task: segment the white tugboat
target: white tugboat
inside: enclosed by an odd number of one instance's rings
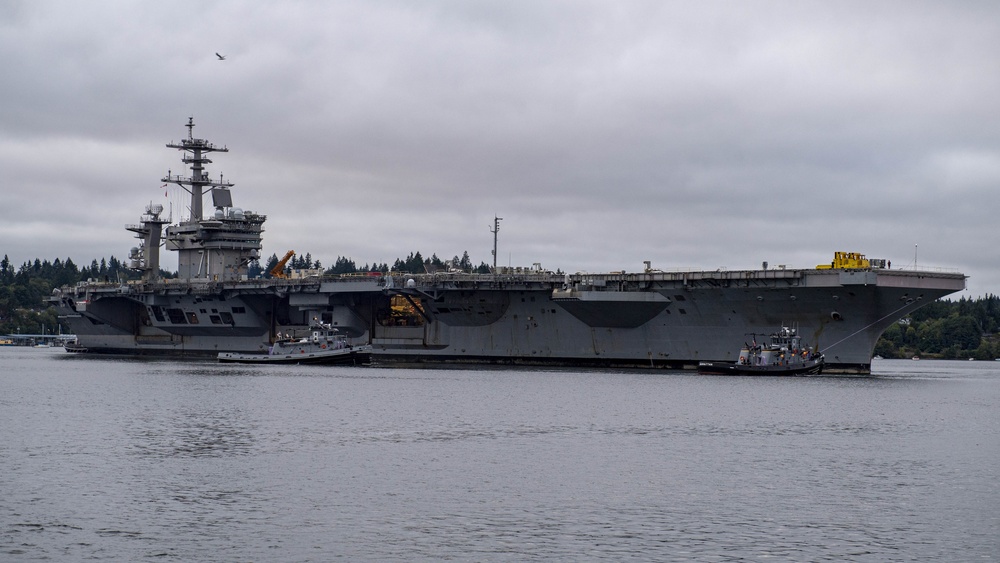
[[[311,333],[309,337],[279,339],[270,347],[267,354],[223,353],[218,354],[218,361],[225,363],[261,363],[284,364],[337,364],[358,365],[370,363],[372,347],[368,345],[351,345],[345,336],[339,334],[335,328],[326,324],[317,324],[311,327]]]
[[[708,374],[771,375],[804,375],[821,373],[824,363],[824,356],[816,352],[810,347],[801,345],[801,337],[794,328],[782,327],[779,331],[770,335],[770,341],[767,345],[757,344],[755,334],[751,345],[745,342],[739,353],[739,359],[735,362],[699,362],[699,373]]]

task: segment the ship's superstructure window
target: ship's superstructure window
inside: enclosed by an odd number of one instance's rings
[[[176,324],[187,324],[184,312],[178,308],[168,308],[166,311],[171,323]]]
[[[240,306],[238,307],[233,307],[232,309],[232,313],[237,314],[243,314],[247,313],[245,307]]]
[[[199,319],[196,313],[192,311],[187,313],[187,317],[189,324],[197,324],[199,323]]]
[[[212,324],[222,324],[221,316],[217,315],[210,315],[210,320]]]
[[[221,316],[223,322],[227,324],[234,324],[234,320],[232,315],[230,313],[226,312],[220,312],[220,316]]]

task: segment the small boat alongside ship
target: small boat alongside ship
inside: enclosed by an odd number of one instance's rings
[[[87,353],[88,349],[84,346],[81,346],[77,340],[73,339],[74,340],[67,341],[64,345],[65,350],[70,353]]]
[[[768,344],[757,344],[754,334],[752,344],[743,343],[737,362],[700,362],[698,368],[699,373],[706,374],[764,375],[811,375],[821,373],[825,362],[824,355],[814,351],[812,347],[802,345],[801,337],[795,328],[783,327],[771,335]]]
[[[353,345],[331,325],[318,324],[311,327],[311,333],[309,337],[279,339],[271,346],[266,354],[228,353],[220,353],[217,359],[223,363],[290,364],[357,365],[361,365],[370,363],[372,349],[371,345]]]

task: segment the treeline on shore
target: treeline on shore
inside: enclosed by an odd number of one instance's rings
[[[1000,297],[991,294],[973,299],[939,300],[925,306],[890,326],[878,341],[874,353],[885,358],[908,358],[915,356],[927,358],[992,360],[1000,356]],[[53,289],[91,279],[106,281],[125,281],[139,278],[138,273],[114,257],[93,261],[87,266],[79,267],[70,259],[52,261],[36,259],[16,268],[5,254],[0,263],[0,334],[58,332],[59,321],[54,308],[46,302]],[[367,272],[382,272],[416,273],[446,269],[470,272],[489,273],[490,267],[484,263],[474,266],[467,252],[448,260],[441,260],[435,255],[425,259],[420,252],[413,252],[404,259],[397,259],[391,267],[386,263],[366,264],[360,267],[351,259],[339,256],[332,267],[326,269],[308,253],[290,259],[285,269],[314,269],[329,274],[347,274]],[[270,272],[280,260],[273,254],[263,265],[251,263],[249,269],[250,277],[270,277]],[[175,277],[174,273],[160,270],[163,277]]]
[[[408,273],[420,273],[444,270],[456,270],[471,273],[490,273],[491,267],[483,262],[474,267],[467,251],[460,257],[456,255],[451,260],[442,260],[435,253],[429,258],[424,258],[418,250],[410,253],[406,259],[399,258],[390,266],[386,263],[373,262],[359,267],[353,259],[338,256],[332,267],[324,268],[319,260],[313,260],[310,253],[293,256],[285,266],[285,270],[323,270],[324,274],[336,275],[373,272],[387,273],[391,272]],[[273,254],[262,267],[258,262],[252,262],[248,268],[248,274],[251,278],[262,277],[267,278],[280,261],[277,255]]]
[[[890,326],[882,335],[875,348],[874,354],[887,358],[907,358],[918,356],[923,358],[992,360],[1000,357],[1000,334],[996,334],[1000,326],[1000,297],[990,294],[975,299],[941,300],[930,303]]]
[[[25,262],[16,270],[6,253],[0,263],[0,334],[38,334],[59,332],[60,324],[55,309],[46,302],[53,289],[89,279],[130,279],[135,276],[116,258],[94,260],[89,266],[79,267],[70,259],[52,261],[36,259],[32,262]],[[66,331],[68,327],[62,326],[62,332]]]

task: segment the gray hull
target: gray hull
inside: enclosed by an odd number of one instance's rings
[[[701,361],[735,361],[733,347],[751,333],[767,333],[775,326],[796,326],[804,341],[826,356],[825,373],[868,373],[874,344],[885,328],[921,306],[965,288],[965,276],[960,273],[837,269],[614,274],[561,276],[542,273],[519,275],[417,275],[393,278],[322,277],[310,279],[215,283],[141,283],[116,287],[89,283],[66,289],[54,300],[78,337],[79,345],[92,352],[162,355],[215,355],[221,352],[262,353],[277,333],[308,325],[309,319],[319,317],[346,332],[356,344],[371,344],[378,362],[454,362],[576,366],[696,368]],[[420,308],[420,316],[407,326],[382,321],[392,296],[403,296]]]

